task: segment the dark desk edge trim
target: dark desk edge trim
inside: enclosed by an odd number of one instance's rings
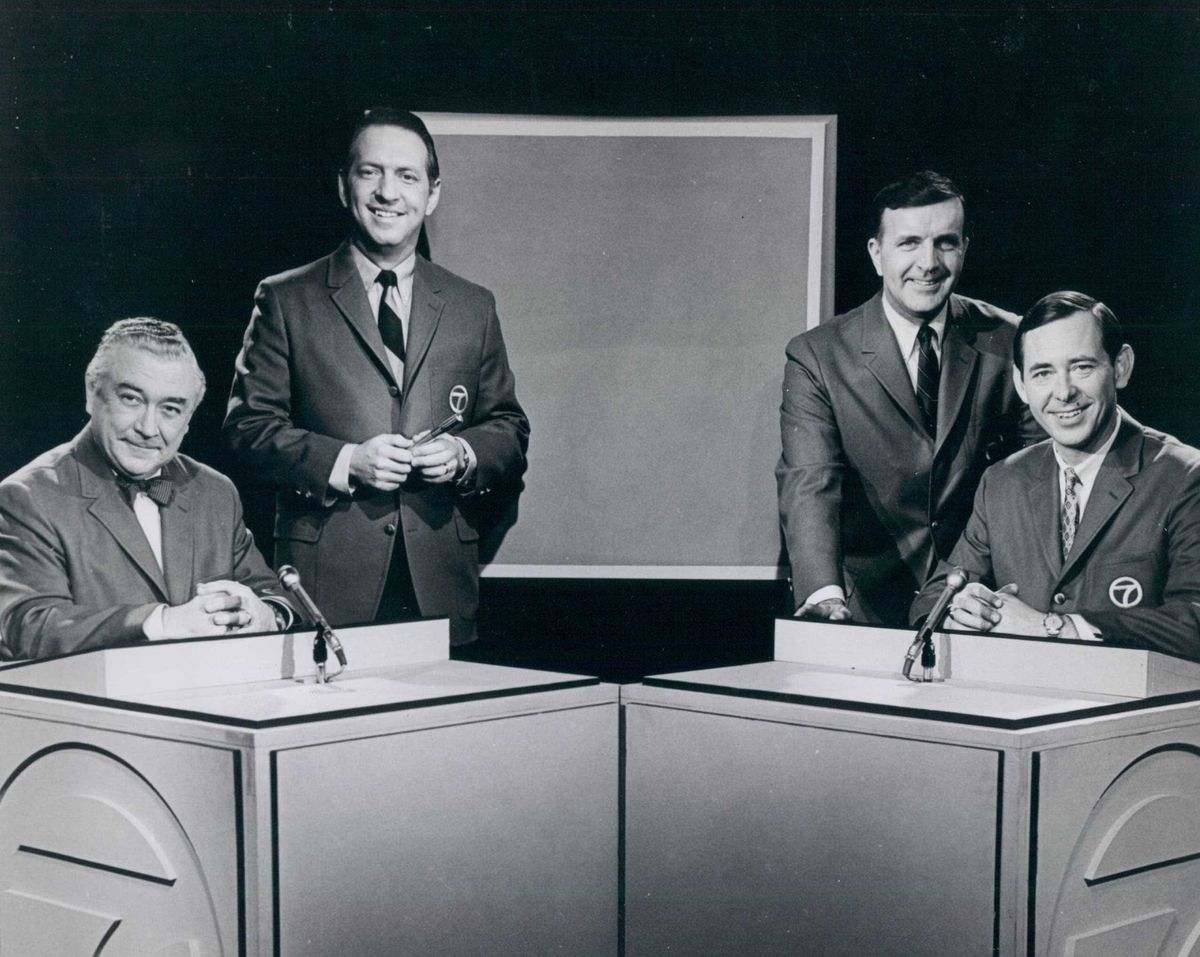
[[[370,715],[427,708],[542,692],[597,686],[602,683],[599,678],[585,678],[469,693],[447,695],[436,698],[360,707],[259,721],[216,715],[205,712],[159,706],[52,689],[31,688],[0,683],[0,691],[39,698],[99,706],[116,710],[193,720],[220,726],[260,730]]]
[[[728,697],[772,701],[819,707],[835,710],[921,719],[946,723],[1010,730],[1024,730],[1049,726],[1092,717],[1112,715],[1174,704],[1200,701],[1200,690],[1182,692],[1083,708],[1054,714],[1014,719],[997,718],[966,713],[877,704],[748,688],[735,688],[695,681],[648,677],[642,681],[643,686],[713,694]]]

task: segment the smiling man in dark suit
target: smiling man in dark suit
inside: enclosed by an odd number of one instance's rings
[[[959,543],[923,589],[913,607],[914,620],[929,613],[951,567],[960,566],[970,581],[951,603],[949,626],[1010,634],[1098,640],[1149,648],[1200,660],[1200,451],[1138,423],[1118,406],[1118,391],[1130,381],[1135,357],[1112,310],[1091,297],[1074,291],[1047,295],[1030,309],[1019,326],[1014,351],[1014,378],[1021,395],[1050,438],[987,470],[977,492],[973,513]]]
[[[952,294],[963,267],[969,239],[963,196],[950,180],[933,172],[922,172],[886,186],[875,198],[873,231],[866,246],[884,287],[867,303],[793,339],[788,345],[781,413],[782,455],[776,470],[780,514],[798,613],[808,617],[903,626],[914,594],[939,559],[949,553],[964,526],[982,469],[1020,447],[1021,406],[1010,377],[1011,345],[1017,317],[983,302]]]
[[[121,320],[106,332],[85,376],[89,424],[73,441],[49,451],[0,483],[0,659],[28,659],[159,639],[274,630],[290,624],[291,610],[243,523],[240,502],[232,481],[177,451],[206,386],[192,351],[177,326],[153,318]]]
[[[328,257],[261,282],[237,366],[223,431],[250,474],[277,485],[275,560],[295,565],[331,624],[423,616],[450,616],[453,644],[473,640],[478,599],[479,497],[518,482],[525,469],[529,424],[517,400],[492,294],[417,255],[422,225],[440,201],[441,183],[435,145],[423,122],[411,113],[381,108],[366,112],[354,127],[337,191],[353,222],[352,237]],[[453,411],[463,412],[461,427],[429,442],[423,437]]]

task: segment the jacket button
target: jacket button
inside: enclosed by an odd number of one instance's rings
[[[396,533],[397,527],[394,523],[390,523],[386,525],[384,530],[387,535],[391,536]]]
[[[930,526],[931,529],[936,530],[940,525],[940,521],[935,519],[935,520],[931,521]]]
[[[391,385],[388,390],[390,395],[394,397],[400,395],[400,390],[397,386]]]
[[[1059,592],[1053,596],[1053,603],[1057,605],[1065,604],[1067,600],[1067,596],[1063,593]]]

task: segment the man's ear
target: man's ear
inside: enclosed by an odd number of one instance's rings
[[[1117,389],[1122,389],[1128,384],[1133,369],[1135,356],[1131,346],[1127,342],[1121,348],[1114,362],[1115,374],[1115,384]]]
[[[425,210],[426,217],[432,214],[437,207],[440,200],[440,193],[441,183],[440,178],[431,183],[430,193]]]
[[[348,192],[345,180],[345,175],[344,171],[340,171],[337,176],[337,189],[340,202],[345,208],[349,208],[348,197]]]
[[[1028,405],[1028,401],[1023,380],[1023,376],[1020,369],[1014,363],[1012,366],[1012,373],[1014,386],[1022,402]]]
[[[867,246],[869,255],[878,276],[882,277],[881,260],[881,249],[879,241],[876,237],[871,237],[868,241]]]

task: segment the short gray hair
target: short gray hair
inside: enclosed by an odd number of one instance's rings
[[[127,346],[162,358],[190,360],[195,372],[198,385],[196,399],[197,406],[204,397],[206,386],[205,377],[190,345],[177,325],[151,317],[138,317],[120,320],[108,328],[103,335],[95,354],[89,363],[85,375],[85,385],[89,395],[94,393],[102,375],[108,373],[112,355],[120,346]]]

